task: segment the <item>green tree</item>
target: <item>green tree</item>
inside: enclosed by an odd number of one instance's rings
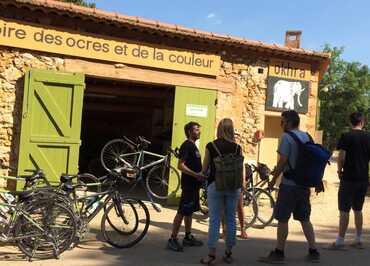
[[[85,0],[58,0],[60,1],[72,3],[83,6],[93,8],[97,7],[96,6],[96,4],[95,3],[91,3]]]
[[[323,136],[324,145],[331,150],[335,149],[336,144],[341,134],[349,129],[349,114],[355,111],[363,111],[367,117],[369,112],[370,78],[370,74],[368,66],[362,64],[357,62],[348,62],[342,59],[341,56],[344,50],[343,48],[333,47],[326,45],[323,51],[332,53],[331,62],[327,71],[319,85],[319,98],[321,103],[320,110],[320,128],[324,131]]]

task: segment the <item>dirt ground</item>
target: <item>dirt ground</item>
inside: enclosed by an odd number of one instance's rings
[[[172,208],[162,208],[162,212],[158,213],[150,206],[151,222],[148,234],[139,244],[129,249],[116,249],[100,241],[99,227],[100,223],[98,218],[92,225],[88,239],[78,247],[70,251],[64,252],[59,260],[34,261],[30,264],[24,260],[16,247],[0,246],[0,265],[17,266],[25,265],[44,266],[48,265],[59,266],[77,266],[97,265],[101,266],[148,265],[152,266],[159,265],[169,265],[173,266],[188,265],[199,265],[199,259],[208,253],[206,246],[198,248],[186,248],[182,254],[165,250],[166,242],[170,234],[172,223],[176,210]],[[349,266],[362,265],[369,265],[370,257],[370,214],[369,210],[370,198],[366,199],[364,210],[364,236],[365,250],[359,250],[349,249],[345,251],[330,251],[323,249],[336,238],[338,220],[337,201],[337,186],[336,167],[334,163],[326,171],[327,188],[326,192],[318,196],[312,196],[312,221],[314,225],[318,244],[322,257],[321,265]],[[263,265],[256,261],[259,256],[265,255],[274,247],[276,231],[275,225],[262,229],[248,228],[249,240],[239,240],[234,251],[235,261],[233,265]],[[309,265],[304,260],[307,250],[307,246],[299,223],[291,221],[286,251],[287,263],[291,265]],[[206,243],[208,221],[204,216],[197,214],[193,223],[194,233]],[[216,264],[220,265],[224,264],[221,259],[223,252],[223,241],[219,240],[218,256]],[[354,238],[353,221],[352,215],[350,229],[346,240],[349,242]]]

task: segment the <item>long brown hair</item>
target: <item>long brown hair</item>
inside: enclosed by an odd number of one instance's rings
[[[233,122],[230,118],[223,118],[219,123],[217,129],[217,138],[220,139],[224,139],[231,142],[235,142],[235,138]]]

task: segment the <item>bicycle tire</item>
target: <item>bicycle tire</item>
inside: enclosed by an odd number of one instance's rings
[[[135,152],[135,149],[123,139],[113,139],[105,144],[101,151],[100,158],[103,167],[109,172],[117,168],[123,167],[124,163],[119,159],[121,155]],[[137,157],[136,155],[132,155],[124,159],[127,161],[132,165],[136,164]]]
[[[262,224],[263,227],[270,225],[273,220],[273,212],[275,204],[275,201],[272,196],[269,192],[263,189],[259,188],[255,188],[254,191],[255,198],[257,203],[258,209],[257,221]]]
[[[209,211],[207,197],[207,190],[205,188],[201,188],[199,193],[200,195],[200,212],[205,215],[208,215]]]
[[[147,207],[142,201],[134,199],[122,199],[122,201],[127,201],[131,203],[136,208],[141,208],[144,213],[144,219],[142,231],[138,232],[138,227],[135,232],[129,235],[125,235],[121,234],[113,229],[117,233],[120,240],[124,240],[124,243],[119,243],[113,239],[114,238],[110,235],[109,228],[107,228],[107,217],[112,210],[114,210],[114,204],[111,204],[105,211],[101,221],[101,230],[104,238],[108,243],[114,247],[119,248],[128,248],[132,247],[138,243],[143,239],[147,232],[149,227],[150,221],[150,215]],[[139,217],[139,222],[143,220]],[[134,235],[137,231],[139,235]],[[134,237],[131,240],[130,237],[132,236]]]
[[[127,201],[126,201],[134,213],[135,219],[136,222],[131,230],[121,230],[116,226],[114,224],[107,214],[107,220],[110,225],[114,230],[120,234],[125,235],[129,235],[134,233],[137,229],[139,225],[139,221],[138,214],[134,206],[131,202]],[[125,217],[122,217],[121,214],[121,210],[123,210],[122,207],[120,211],[119,206],[117,206],[117,203],[113,203],[115,207],[115,212],[117,216],[121,216],[123,221],[123,222],[127,223]]]
[[[85,200],[83,200],[78,201],[82,203],[82,207],[79,211],[80,215],[86,219],[88,222],[93,217],[97,215],[97,210],[92,211],[94,212],[89,213],[88,211],[89,203],[90,199],[85,197],[89,195],[86,193],[92,193],[92,194],[101,192],[102,190],[101,185],[99,186],[88,186],[88,184],[96,183],[100,183],[100,179],[95,176],[91,174],[87,173],[85,173],[77,175],[78,184],[82,185],[77,188],[76,187],[74,192],[78,200],[78,198],[85,198],[83,199]]]
[[[46,230],[48,234],[52,234],[52,237],[43,235],[44,239],[27,238],[27,237],[15,241],[19,249],[29,258],[47,259],[56,258],[70,247],[74,240],[76,235],[77,227],[74,212],[66,205],[55,202],[45,201],[39,202],[34,202],[31,204],[25,204],[24,210],[25,210],[29,216],[35,215],[34,220],[37,221],[36,219],[42,220],[42,227],[47,226]],[[23,234],[30,233],[33,225],[22,215],[21,215],[16,218],[14,229],[14,237],[22,237]],[[56,231],[56,215],[63,214],[65,215],[58,218],[62,223],[59,227],[59,231]],[[35,246],[38,241],[41,245]],[[60,213],[55,212],[59,208]],[[51,220],[54,224],[49,224]],[[68,226],[71,230],[67,230]],[[56,249],[54,245],[58,245]]]
[[[180,187],[180,176],[177,170],[173,167],[165,164],[160,165],[156,166],[151,169],[146,177],[146,187],[151,194],[155,197],[159,199],[167,199],[178,191]],[[169,177],[172,175],[173,179],[171,183],[175,182],[175,189],[169,192]],[[154,186],[159,183],[159,189]],[[171,175],[171,173],[172,172],[175,174]],[[162,168],[165,167],[165,169]]]
[[[255,198],[250,192],[246,191],[244,191],[243,194],[243,200],[244,216],[245,228],[249,228],[249,227],[253,226],[258,216],[258,206]]]

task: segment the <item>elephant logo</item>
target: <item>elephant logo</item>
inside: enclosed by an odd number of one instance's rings
[[[297,102],[300,108],[301,107],[302,107],[301,99],[300,98],[302,93],[305,89],[300,82],[294,81],[279,80],[275,84],[273,88],[273,102],[272,106],[275,108],[283,108],[293,110],[295,109],[295,98],[297,95]]]

